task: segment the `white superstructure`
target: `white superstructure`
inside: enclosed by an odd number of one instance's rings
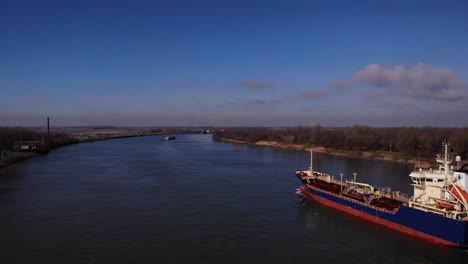
[[[436,160],[439,164],[439,168],[426,170],[420,169],[411,173],[410,176],[413,182],[414,190],[414,195],[410,201],[409,206],[423,210],[430,211],[452,218],[465,218],[468,212],[468,181],[467,172],[464,168],[456,170],[451,166],[453,158],[450,152],[450,147],[448,143],[444,141],[443,145],[444,149],[444,155],[437,155]]]

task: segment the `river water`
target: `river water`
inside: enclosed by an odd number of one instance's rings
[[[295,191],[300,185],[294,174],[294,170],[307,168],[311,160],[306,152],[213,142],[210,135],[178,135],[176,140],[165,142],[162,136],[137,137],[78,144],[57,149],[48,154],[0,169],[0,263],[269,263],[289,263],[303,261],[318,263],[464,263],[468,257],[468,252],[462,249],[436,246],[364,221],[311,202],[304,205],[298,202]],[[337,175],[342,171],[349,180],[353,171],[358,173],[358,180],[409,192],[409,167],[400,164],[320,155],[315,155],[314,168]]]

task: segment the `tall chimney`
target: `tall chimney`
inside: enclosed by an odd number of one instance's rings
[[[49,117],[47,117],[47,135],[49,135],[50,134],[50,130]]]

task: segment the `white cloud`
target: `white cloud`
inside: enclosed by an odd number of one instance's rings
[[[344,88],[361,85],[367,85],[378,88],[387,88],[401,96],[413,98],[419,98],[450,101],[456,101],[468,99],[468,84],[461,81],[458,78],[450,69],[434,67],[421,63],[408,68],[404,65],[399,65],[391,66],[386,68],[378,64],[370,64],[360,71],[353,74],[352,79],[347,81],[335,81],[330,84],[335,88]]]

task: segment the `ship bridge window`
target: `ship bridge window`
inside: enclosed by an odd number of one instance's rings
[[[421,179],[414,177],[412,177],[413,182],[417,184],[423,184],[421,183],[425,180],[423,179]]]
[[[432,179],[432,181],[433,183],[444,182],[444,179]],[[429,178],[428,181],[430,181]]]

